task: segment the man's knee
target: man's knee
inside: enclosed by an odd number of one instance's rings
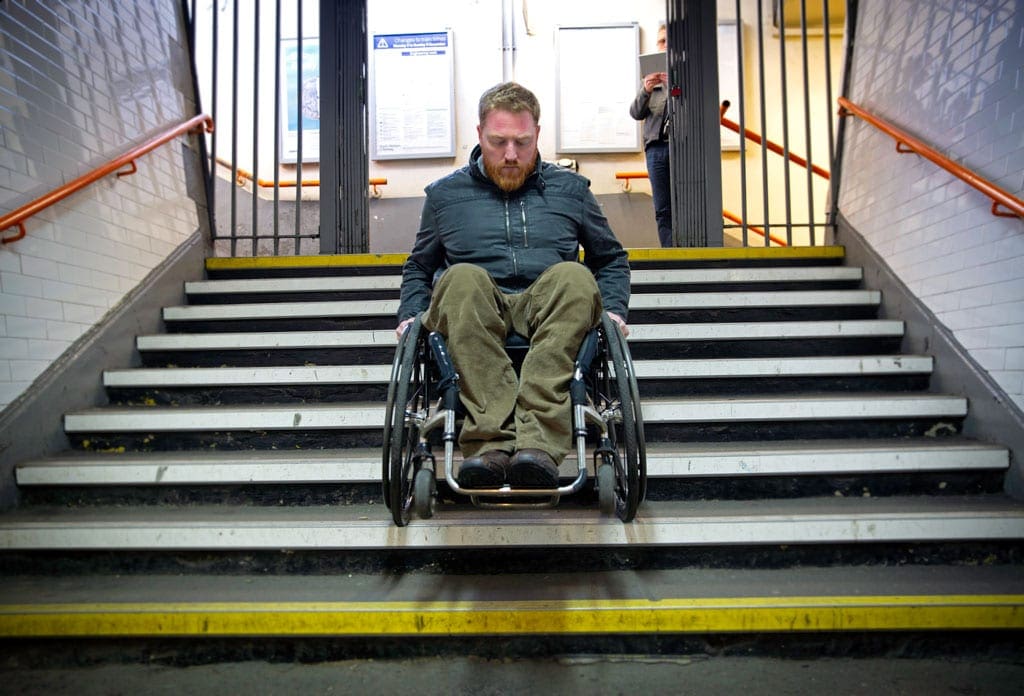
[[[600,294],[592,272],[582,264],[574,262],[561,262],[551,267],[536,281],[537,289],[560,302],[593,304],[599,302]]]
[[[438,281],[434,289],[435,296],[446,293],[471,294],[485,289],[489,291],[493,289],[493,282],[486,270],[474,264],[463,263],[452,266],[446,270]]]

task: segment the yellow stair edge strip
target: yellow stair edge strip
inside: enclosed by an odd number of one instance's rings
[[[816,247],[791,247],[655,248],[626,249],[631,261],[735,260],[786,259],[806,259],[810,258],[829,259],[841,258],[845,255],[843,246],[820,246]],[[408,253],[381,253],[377,254],[347,254],[303,256],[215,257],[206,258],[206,270],[233,270],[311,268],[402,265],[408,257]]]
[[[384,636],[536,635],[788,632],[830,631],[953,630],[1024,629],[1024,595],[945,595],[935,596],[794,597],[638,600],[608,600],[381,602],[90,603],[0,605],[0,638],[149,636]]]

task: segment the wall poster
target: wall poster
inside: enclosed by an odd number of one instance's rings
[[[298,159],[298,139],[300,119],[302,128],[302,162],[318,162],[320,157],[319,72],[319,38],[303,38],[301,48],[302,53],[301,64],[299,58],[299,41],[295,38],[281,40],[281,67],[283,75],[282,83],[280,161],[284,163],[296,163]]]
[[[637,57],[639,49],[639,25],[635,22],[588,26],[560,26],[556,28],[556,149],[558,153],[638,152],[641,148],[641,124],[629,115],[629,107],[639,87],[637,75]]]
[[[437,32],[402,34],[373,34],[371,38],[370,92],[371,156],[374,160],[449,157],[455,156],[453,39],[451,29]]]

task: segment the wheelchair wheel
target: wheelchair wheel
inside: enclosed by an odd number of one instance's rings
[[[395,395],[400,371],[406,351],[411,346],[415,350],[415,336],[413,341],[409,340],[413,333],[418,333],[417,325],[419,321],[418,318],[397,342],[388,389],[383,430],[382,465],[382,489],[383,499],[386,505],[390,510],[391,502],[390,490],[391,448],[391,441],[392,431],[395,424]],[[404,408],[399,411],[400,421],[404,420]]]
[[[621,420],[615,419],[609,426],[609,435],[614,451],[611,459],[615,512],[624,523],[634,520],[639,504],[646,495],[646,452],[638,389],[632,362],[626,341],[617,325],[605,314],[602,319],[602,326],[608,349],[608,357],[614,366],[614,381],[609,384],[619,405]],[[599,477],[598,485],[603,484]]]
[[[414,508],[418,518],[427,519],[433,517],[436,501],[436,483],[434,471],[422,466],[415,474],[414,485]]]
[[[424,377],[425,369],[420,338],[421,324],[418,317],[405,334],[396,376],[393,381],[394,393],[384,420],[390,421],[387,430],[388,439],[384,444],[385,455],[386,501],[396,524],[401,527],[408,523],[412,513],[414,494],[414,479],[422,463],[423,454],[419,447],[419,430],[415,415],[426,412],[427,404],[426,386]]]

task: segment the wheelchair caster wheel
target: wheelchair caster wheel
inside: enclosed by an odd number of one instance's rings
[[[436,491],[435,478],[433,472],[426,468],[422,468],[415,474],[414,485],[414,509],[418,517],[424,519],[428,519],[432,517],[435,509],[436,497]]]
[[[614,467],[610,464],[601,464],[597,470],[597,479],[599,510],[604,515],[612,515],[616,513],[615,476]]]

